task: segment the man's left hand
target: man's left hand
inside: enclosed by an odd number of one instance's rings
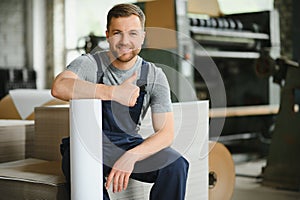
[[[137,155],[131,154],[133,153],[126,152],[117,160],[112,168],[112,169],[107,178],[106,185],[106,189],[109,189],[111,184],[113,185],[113,192],[121,192],[122,190],[126,190],[127,186],[128,186],[129,178],[133,170],[135,164],[137,160]]]

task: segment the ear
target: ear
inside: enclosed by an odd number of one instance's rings
[[[144,44],[146,33],[144,30],[142,37],[142,44]]]
[[[110,38],[109,37],[109,34],[107,29],[105,33],[106,33],[106,39]]]

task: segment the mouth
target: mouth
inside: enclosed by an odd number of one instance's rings
[[[124,46],[119,46],[118,48],[119,54],[125,54],[133,52],[132,51],[132,49],[128,47]]]

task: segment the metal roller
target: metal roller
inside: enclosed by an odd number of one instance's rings
[[[233,19],[228,18],[227,20],[229,24],[229,29],[236,29],[236,24]]]

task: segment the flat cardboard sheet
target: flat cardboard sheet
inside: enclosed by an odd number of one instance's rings
[[[66,183],[64,177],[61,171],[61,163],[58,161],[48,161],[32,158],[11,162],[0,164],[0,179],[12,180],[17,181],[37,183],[50,185],[55,186]]]
[[[31,158],[12,162],[2,163],[0,165],[0,199],[7,200],[29,199],[58,200],[65,200],[70,198],[66,189],[64,176],[62,175],[60,163],[59,161],[48,161],[36,159]]]
[[[15,106],[17,109],[21,117],[21,119],[26,119],[33,111],[35,107],[40,106],[53,99],[52,94],[51,96],[50,90],[46,90],[26,89],[18,89],[14,90],[10,90],[9,93],[11,96]]]
[[[50,92],[49,90],[42,90],[43,92],[40,93],[41,90],[26,89],[20,90],[22,89],[17,89],[19,90],[13,90],[11,91],[12,95],[10,94],[7,95],[0,100],[0,119],[6,119],[25,120],[23,119],[30,120],[35,120],[34,109],[36,107],[52,105],[64,105],[69,103],[67,101],[63,101],[53,97],[49,98],[51,100],[47,100],[49,96]],[[45,92],[47,97],[44,101],[42,97],[42,100],[41,97],[45,96]]]

